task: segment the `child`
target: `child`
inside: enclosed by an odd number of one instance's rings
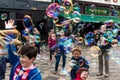
[[[41,41],[40,37],[40,33],[37,28],[33,28],[33,31],[34,35],[33,33],[35,45],[36,46],[38,50],[38,54],[36,59],[38,59],[39,60],[41,56],[40,55],[40,41]]]
[[[10,44],[6,45],[8,46],[8,51],[9,55],[13,56],[8,58],[12,58],[10,59],[9,59],[12,65],[12,67],[10,75],[10,80],[42,80],[41,75],[39,70],[35,65],[34,63],[33,63],[37,55],[37,48],[33,46],[27,45],[29,44],[25,45],[18,50],[18,53],[20,57],[19,57],[13,53],[12,49],[13,45],[14,44]]]
[[[61,44],[65,42],[67,37],[63,34],[65,34],[62,30],[60,33],[60,37],[58,41],[57,49],[56,53],[57,53],[55,56],[56,61],[55,66],[55,70],[54,74],[56,74],[58,70],[58,68],[61,56],[62,56],[62,64],[63,62],[62,67],[62,72],[60,72],[64,74],[65,70],[64,67],[65,69],[66,61],[66,53],[65,46]]]
[[[56,39],[56,35],[52,29],[50,33],[49,32],[48,40],[49,50],[50,48],[49,52],[50,50],[50,63],[52,63],[52,56],[54,53],[55,52],[51,49],[54,45],[55,47],[56,41],[57,43]]]
[[[3,50],[0,49],[0,80],[1,80],[5,79],[5,75],[6,67],[7,58],[3,56]]]
[[[85,58],[81,57],[81,51],[80,47],[77,46],[77,47],[72,50],[72,55],[73,55],[71,59],[72,60],[76,61],[76,65],[73,66],[71,71],[70,72],[71,80],[74,80],[76,77],[77,76],[76,73],[80,68],[84,68],[88,69],[89,67],[87,60]]]
[[[73,80],[87,80],[89,74],[88,69],[82,68],[78,70],[77,74],[77,78]]]

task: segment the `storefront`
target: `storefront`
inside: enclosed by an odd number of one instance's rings
[[[115,1],[109,0],[111,2],[106,2],[106,0],[104,4],[102,1],[104,0],[101,0],[101,3],[100,0],[92,1],[94,0],[75,0],[74,3],[79,3],[79,7],[80,5],[82,12],[81,10],[81,14],[84,14],[80,17],[83,18],[80,20],[84,21],[88,22],[86,21],[91,22],[89,21],[94,22],[98,22],[96,23],[101,22],[103,22],[107,20],[111,20],[110,19],[114,21],[115,22],[119,22],[120,20],[119,18],[120,14],[120,6],[115,3]],[[110,14],[112,14],[110,8],[111,6],[115,8],[113,15]]]

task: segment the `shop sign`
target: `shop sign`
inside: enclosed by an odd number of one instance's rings
[[[92,8],[90,6],[86,6],[88,7],[85,7],[85,14],[89,14],[102,15],[109,15],[110,13],[109,9],[108,8],[104,8],[100,7]]]

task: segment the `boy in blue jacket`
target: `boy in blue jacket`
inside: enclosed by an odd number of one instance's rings
[[[72,55],[73,55],[71,59],[72,60],[73,60],[77,63],[74,65],[72,65],[72,70],[70,72],[71,80],[72,80],[76,79],[77,75],[78,74],[76,74],[79,69],[84,68],[89,69],[89,66],[87,60],[81,56],[81,51],[80,47],[77,46],[77,47],[72,50]]]
[[[11,49],[15,46],[13,44],[9,44],[7,45],[8,49],[8,53],[10,57],[9,56],[10,60],[9,58],[11,65],[12,63],[12,70],[11,68],[10,79],[8,80],[42,80],[41,74],[39,70],[35,65],[34,63],[33,63],[36,57],[37,53],[37,48],[29,45],[26,45],[19,49],[21,50],[18,50],[18,55],[14,55],[16,54],[12,53],[16,51],[15,48],[13,52],[13,49]]]

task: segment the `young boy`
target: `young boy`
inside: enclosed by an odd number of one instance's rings
[[[89,73],[88,69],[82,68],[78,70],[77,74],[77,78],[73,80],[87,80]]]
[[[77,46],[77,47],[72,50],[72,55],[73,55],[71,59],[72,60],[76,61],[76,65],[72,66],[72,70],[70,72],[71,80],[72,80],[76,79],[76,75],[77,77],[76,73],[80,68],[84,68],[89,69],[89,66],[87,60],[85,58],[81,57],[81,51],[80,47]]]
[[[33,63],[37,55],[37,48],[33,46],[28,45],[24,45],[23,47],[18,50],[18,55],[21,57],[19,57],[13,53],[14,51],[12,50],[13,44],[9,44],[7,45],[8,47],[8,51],[9,55],[13,56],[8,58],[12,58],[10,59],[9,59],[12,65],[12,67],[10,75],[10,80],[42,80],[42,78],[39,70],[35,65],[34,63]]]

